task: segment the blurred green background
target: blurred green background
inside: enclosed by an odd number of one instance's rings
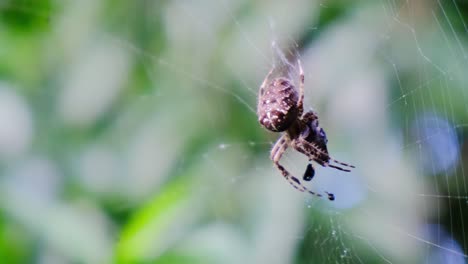
[[[47,0],[0,0],[0,263],[466,263],[468,247],[467,139],[468,123],[468,2],[463,0],[291,1],[181,0],[169,1],[145,0],[129,1],[91,0],[69,1]],[[295,191],[269,161],[269,150],[279,135],[261,129],[255,113],[258,87],[270,68],[286,66],[285,74],[297,82],[297,68],[286,63],[300,57],[306,74],[305,107],[317,111],[329,139],[328,149],[334,158],[357,166],[351,174],[319,167],[313,181],[304,183],[313,190],[334,192],[337,200],[332,202]],[[300,178],[308,159],[290,150],[283,159],[284,165]]]

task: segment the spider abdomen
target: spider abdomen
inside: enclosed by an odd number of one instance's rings
[[[260,124],[267,129],[274,132],[279,132],[287,130],[297,118],[298,112],[297,101],[298,103],[298,95],[293,84],[288,79],[282,78],[277,78],[264,90],[266,91],[261,90],[259,95],[257,111]]]

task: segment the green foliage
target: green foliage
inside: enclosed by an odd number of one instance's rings
[[[166,186],[162,192],[157,194],[148,204],[135,211],[130,220],[123,226],[116,252],[118,263],[134,263],[149,258],[153,251],[159,252],[166,244],[165,240],[173,234],[166,234],[164,230],[169,230],[171,225],[178,223],[178,219],[184,215],[183,213],[187,208],[187,204],[191,198],[190,193],[193,184],[189,177],[185,177],[171,183]],[[176,256],[171,257],[167,256],[168,259],[176,258]]]
[[[0,2],[0,108],[0,263],[45,263],[52,259],[59,263],[242,263],[260,260],[281,260],[297,263],[378,263],[383,261],[382,255],[395,262],[419,261],[419,251],[399,253],[402,241],[394,238],[390,220],[397,214],[412,215],[422,206],[413,200],[430,185],[444,198],[446,192],[463,196],[466,191],[457,189],[466,175],[459,168],[434,180],[415,173],[406,157],[421,157],[406,149],[425,143],[414,138],[414,127],[410,123],[425,111],[437,113],[454,124],[462,143],[466,136],[467,97],[466,31],[468,8],[464,1],[446,1],[438,7],[422,1],[383,1],[382,5],[373,1],[302,1],[287,3],[283,1],[93,1],[9,0]],[[304,209],[310,198],[294,191],[273,167],[268,157],[271,145],[279,135],[267,132],[259,126],[255,111],[257,88],[278,54],[270,49],[275,41],[290,60],[297,50],[306,68],[306,105],[319,112],[334,153],[354,144],[358,150],[349,153],[351,163],[361,162],[358,172],[368,194],[356,207],[344,209],[312,200],[315,210]],[[438,199],[438,224],[448,228],[460,242],[468,238],[461,220],[468,214],[448,200]],[[337,179],[342,176],[322,169],[310,184],[317,191],[325,185],[315,185],[316,178]],[[284,164],[300,174],[305,161],[287,156]],[[422,213],[414,218],[396,218],[397,223],[427,223],[427,216]],[[359,234],[377,224],[382,233]],[[22,125],[23,109],[30,127]],[[451,209],[450,216],[442,212],[445,204]],[[76,222],[60,225],[61,218]],[[426,202],[428,212],[434,203]],[[357,118],[346,121],[350,114]],[[362,211],[375,213],[369,217]],[[467,159],[461,155],[460,164]]]

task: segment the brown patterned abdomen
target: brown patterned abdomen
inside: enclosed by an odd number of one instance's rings
[[[287,130],[297,118],[298,112],[297,103],[298,99],[298,95],[294,87],[289,80],[282,78],[276,78],[270,85],[266,87],[265,91],[260,91],[257,110],[258,119],[261,125],[267,129],[274,132],[279,132]]]

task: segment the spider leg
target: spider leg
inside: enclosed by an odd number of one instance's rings
[[[299,117],[302,116],[303,110],[304,92],[304,72],[301,63],[300,59],[298,57],[297,64],[298,62],[299,72],[299,77],[300,81],[299,86],[299,97],[297,105],[298,109],[298,115]]]
[[[264,91],[268,81],[270,78],[274,70],[274,68],[272,68],[267,75],[263,81],[260,87],[260,93],[258,94],[263,95],[264,93]]]
[[[320,149],[316,144],[312,143],[309,142],[301,138],[299,138],[299,142],[295,140],[293,143],[294,148],[308,157],[310,157],[308,158],[317,162],[321,165],[325,167],[329,167],[348,172],[350,172],[350,169],[346,169],[335,165],[330,164],[329,161],[332,161],[341,165],[351,168],[355,168],[355,166],[339,161],[330,157],[328,153]],[[318,157],[323,156],[324,156],[329,160],[324,160]],[[307,151],[302,147],[300,146],[304,146],[310,151]]]
[[[330,164],[317,156],[314,154],[310,154],[302,148],[298,147],[295,149],[297,150],[308,157],[309,159],[314,161],[324,167],[329,167],[346,172],[350,172],[351,171],[350,169],[346,169],[341,167]]]
[[[288,147],[288,136],[284,133],[278,140],[273,147],[272,150],[270,154],[270,158],[273,162],[275,166],[279,169],[282,174],[291,185],[295,188],[304,193],[305,189],[305,188],[301,185],[299,180],[293,176],[280,164],[279,165],[279,161],[284,153]]]
[[[335,169],[347,172],[348,172],[352,171],[349,169],[345,169],[341,167],[329,164],[327,166],[332,168],[336,168]]]
[[[274,164],[282,174],[283,176],[293,187],[302,192],[307,192],[315,196],[319,197],[323,197],[323,195],[312,191],[307,188],[301,184],[300,180],[289,173],[279,162],[283,154],[288,147],[289,141],[287,134],[282,135],[275,144],[271,152],[270,157]],[[334,200],[334,195],[330,193],[326,192],[329,200]]]

